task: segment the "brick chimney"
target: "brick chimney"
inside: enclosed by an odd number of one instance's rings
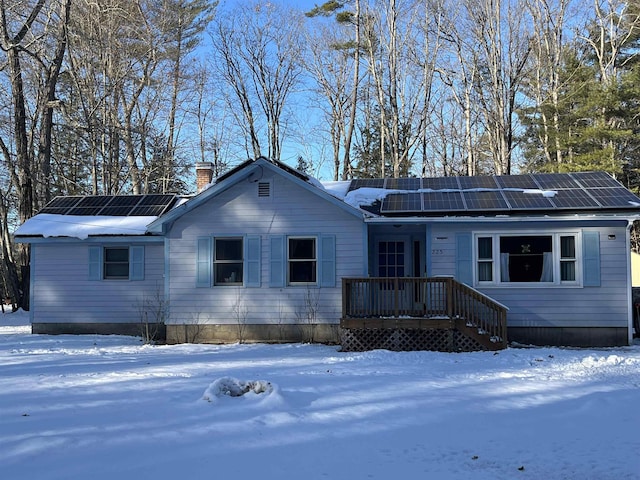
[[[213,164],[210,162],[196,162],[196,178],[197,192],[200,193],[205,187],[207,185],[211,183],[213,178]]]

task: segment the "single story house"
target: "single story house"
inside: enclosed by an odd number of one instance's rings
[[[15,239],[31,245],[30,313],[33,333],[140,333],[141,326],[163,325],[167,342],[273,342],[306,341],[342,343],[343,348],[355,350],[370,348],[464,350],[505,347],[507,340],[531,344],[587,346],[626,345],[633,340],[630,257],[630,228],[640,213],[640,199],[607,174],[599,172],[470,177],[365,179],[322,183],[281,163],[260,158],[246,162],[213,181],[210,163],[197,164],[199,193],[189,198],[167,195],[89,196],[58,197],[16,230]]]

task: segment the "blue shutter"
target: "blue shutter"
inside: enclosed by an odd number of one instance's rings
[[[600,286],[601,282],[600,277],[600,251],[599,232],[585,231],[582,236],[583,240],[583,286]]]
[[[89,272],[89,280],[93,281],[102,279],[102,260],[103,248],[100,246],[89,246],[88,248],[89,256],[88,260]]]
[[[211,237],[201,237],[197,240],[196,263],[196,287],[211,287],[212,271],[212,241]]]
[[[129,254],[130,255],[129,266],[129,279],[133,281],[139,281],[144,280],[144,246],[131,246]]]
[[[319,274],[321,287],[335,287],[336,283],[336,255],[335,236],[331,235],[324,235],[320,237],[320,247],[319,251],[320,255],[320,270]]]
[[[270,239],[270,280],[269,287],[283,287],[285,284],[285,236],[272,236]]]
[[[472,285],[473,281],[473,256],[472,235],[469,233],[456,233],[456,268],[455,277],[459,282]]]
[[[245,240],[245,258],[244,263],[245,267],[244,282],[246,287],[261,287],[261,237],[257,235],[248,235]]]

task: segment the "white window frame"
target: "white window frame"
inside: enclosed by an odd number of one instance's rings
[[[286,271],[287,285],[293,286],[318,285],[320,272],[319,271],[319,237],[314,235],[301,235],[297,236],[286,236]],[[315,262],[315,281],[309,282],[300,282],[291,280],[291,262],[309,262]],[[315,258],[311,259],[292,259],[290,255],[290,240],[313,240],[314,244],[314,252]]]
[[[582,240],[581,233],[576,231],[556,231],[552,233],[542,233],[538,231],[507,231],[503,232],[475,232],[473,246],[473,268],[474,284],[479,287],[522,288],[545,288],[561,286],[572,287],[581,287],[583,282],[582,267]],[[500,238],[505,237],[526,237],[524,236],[545,237],[551,237],[552,243],[553,265],[553,281],[549,282],[502,282],[500,268]],[[575,280],[560,280],[561,272],[560,268],[561,258],[561,237],[571,236],[575,238],[575,256],[572,260],[575,266]],[[486,263],[488,259],[479,258],[479,250],[478,246],[479,238],[492,238],[492,257],[491,261],[492,281],[479,281],[479,263]],[[563,258],[562,261],[572,261]]]
[[[245,261],[244,257],[245,241],[244,237],[240,236],[213,236],[213,272],[212,270],[213,277],[213,285],[217,287],[238,286],[242,286],[244,281],[245,269],[244,263]],[[240,241],[240,245],[241,259],[218,260],[217,256],[217,240],[227,240]],[[229,264],[240,264],[241,270],[241,276],[240,280],[233,281],[230,279],[227,281],[222,281],[218,282],[217,276],[218,266]]]

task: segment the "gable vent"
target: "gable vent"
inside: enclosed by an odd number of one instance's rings
[[[268,182],[259,182],[258,185],[258,197],[269,197],[271,196],[270,183]]]

